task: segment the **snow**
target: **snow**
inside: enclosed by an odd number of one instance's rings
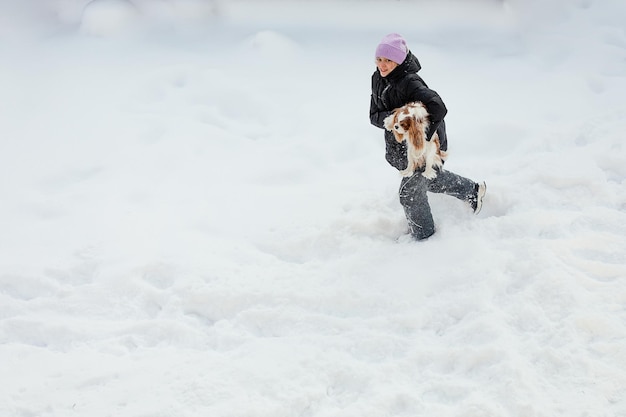
[[[231,416],[428,416],[483,417],[626,416],[626,102],[626,5],[617,0],[483,1],[246,2],[69,0],[1,1],[0,8],[0,416]],[[385,162],[382,132],[368,123],[369,95],[375,45],[389,31],[402,33],[423,64],[421,74],[448,104],[449,170],[488,184],[483,211],[476,217],[463,203],[444,195],[430,196],[438,233],[425,242],[411,242],[397,194],[400,175]]]
[[[84,34],[100,36],[116,36],[132,28],[136,22],[138,12],[134,4],[127,0],[93,0],[85,5],[83,11],[81,19],[81,29]]]

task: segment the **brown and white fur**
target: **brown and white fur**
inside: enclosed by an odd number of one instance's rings
[[[384,124],[385,128],[393,133],[396,140],[401,143],[406,140],[407,146],[407,153],[408,165],[405,170],[400,171],[400,174],[405,177],[411,176],[417,168],[424,168],[423,176],[430,179],[436,178],[437,172],[435,168],[441,168],[447,156],[446,152],[440,149],[439,137],[435,131],[430,141],[426,141],[426,134],[429,124],[428,114],[424,105],[420,102],[414,102],[406,105],[395,110],[393,114],[384,119]]]

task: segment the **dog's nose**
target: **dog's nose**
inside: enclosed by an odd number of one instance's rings
[[[397,124],[395,124],[394,127],[394,129],[397,129],[395,130],[399,129],[399,125]]]

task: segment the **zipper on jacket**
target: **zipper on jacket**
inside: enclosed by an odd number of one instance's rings
[[[385,107],[386,109],[388,106],[384,97],[385,97],[385,94],[387,91],[391,86],[391,84],[387,82],[387,84],[386,86],[381,93],[380,97],[381,101]]]

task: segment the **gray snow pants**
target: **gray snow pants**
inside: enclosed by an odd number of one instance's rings
[[[403,178],[400,185],[399,194],[400,202],[404,209],[411,235],[417,240],[425,239],[434,234],[435,228],[430,206],[428,201],[427,192],[446,194],[467,202],[475,195],[475,182],[446,170],[440,170],[435,178],[431,180],[423,176],[421,170],[418,170],[410,177]]]

